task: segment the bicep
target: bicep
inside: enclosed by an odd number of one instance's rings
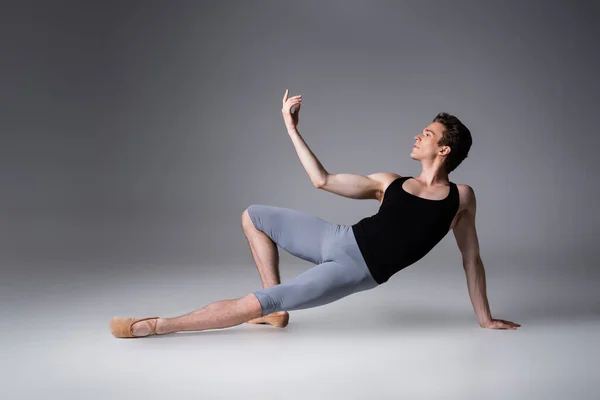
[[[336,174],[329,174],[326,180],[319,188],[334,194],[353,199],[379,199],[383,189],[382,173],[376,173],[365,176],[365,175],[342,173]]]

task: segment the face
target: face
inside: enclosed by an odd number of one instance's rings
[[[439,155],[445,154],[444,149],[449,149],[447,146],[438,147],[438,142],[442,137],[443,132],[445,128],[443,124],[437,122],[433,122],[423,129],[423,130],[419,135],[415,136],[415,142],[410,155],[412,159],[419,160],[424,160],[428,159],[432,160]]]

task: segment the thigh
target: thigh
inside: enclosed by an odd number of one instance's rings
[[[323,258],[323,241],[330,233],[334,229],[334,225],[322,219],[307,213],[287,208],[263,205],[252,205],[248,207],[248,213],[255,227],[267,235],[280,247],[289,253],[304,260],[317,264],[321,263]]]
[[[278,311],[286,311],[297,310],[315,307],[333,302],[349,295],[375,287],[372,280],[362,271],[352,266],[346,266],[334,261],[329,261],[313,267],[285,283],[266,288],[253,292],[261,304],[263,316]]]

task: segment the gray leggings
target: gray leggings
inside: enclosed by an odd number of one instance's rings
[[[266,234],[281,248],[293,255],[317,265],[300,274],[292,279],[280,284],[253,292],[262,306],[262,316],[279,311],[299,310],[318,306],[333,302],[354,293],[374,288],[378,285],[371,275],[356,242],[351,226],[330,223],[313,215],[287,208],[262,205],[250,205],[247,210],[255,227]]]

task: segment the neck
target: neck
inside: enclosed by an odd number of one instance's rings
[[[423,184],[427,186],[449,185],[449,179],[448,174],[445,169],[442,165],[437,165],[433,164],[427,165],[423,162],[421,174],[416,178]]]

